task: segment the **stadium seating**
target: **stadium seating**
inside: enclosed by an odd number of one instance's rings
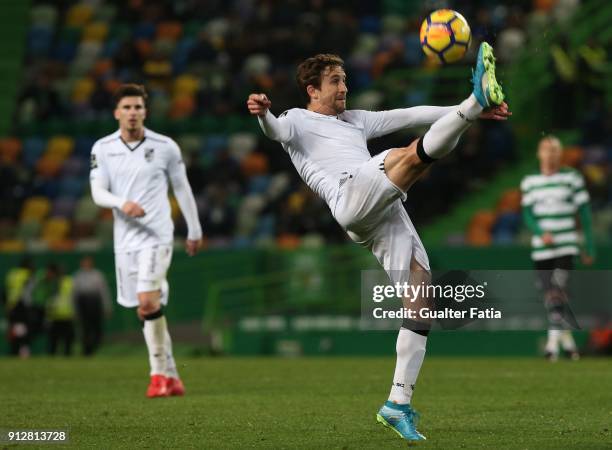
[[[149,92],[148,127],[172,136],[179,144],[184,155],[203,216],[217,194],[236,221],[211,238],[240,245],[255,238],[284,236],[281,242],[290,242],[306,232],[299,227],[300,218],[285,224],[286,210],[306,215],[307,208],[293,206],[314,200],[301,194],[301,182],[276,144],[263,139],[255,120],[245,114],[244,97],[253,89],[274,93],[274,113],[302,102],[292,85],[295,62],[312,53],[326,37],[305,6],[296,4],[294,20],[258,15],[258,5],[237,18],[239,27],[228,19],[233,2],[213,6],[215,20],[202,16],[196,5],[165,3],[161,14],[145,2],[122,3],[114,0],[80,2],[73,0],[61,7],[52,2],[34,2],[30,10],[25,65],[33,68],[24,81],[17,106],[14,136],[0,138],[0,159],[26,174],[20,185],[26,198],[15,220],[29,237],[41,237],[42,225],[49,214],[69,220],[66,233],[78,234],[79,238],[108,237],[108,221],[96,222],[99,213],[86,191],[90,150],[95,140],[116,130],[110,96],[121,82],[145,81]],[[338,5],[348,24],[339,23],[338,51],[346,56],[353,107],[380,109],[439,101],[457,101],[465,90],[458,81],[466,79],[467,67],[455,67],[443,72],[420,68],[424,63],[417,36],[422,11],[398,1],[354,10]],[[418,226],[445,212],[449,202],[435,194],[442,180],[454,196],[471,191],[472,165],[475,161],[481,182],[491,179],[515,155],[513,132],[508,126],[482,126],[464,137],[464,143],[455,153],[458,165],[437,165],[418,188],[418,197],[430,199],[427,206],[410,212]],[[465,240],[476,245],[511,242],[520,233],[520,210],[516,191],[503,194],[495,211],[476,214],[468,227]],[[598,205],[608,205],[612,194],[606,183],[610,165],[605,152],[576,146],[565,151],[565,163],[583,168],[588,183],[595,188]],[[515,18],[510,0],[507,10],[495,10],[494,32],[512,37],[498,42],[502,46],[529,40],[529,33],[516,27],[516,17],[528,23],[550,20],[539,3],[531,16],[524,8]],[[302,42],[284,39],[288,29],[308,22],[314,41],[310,47]],[[278,31],[256,40],[247,32],[256,17]],[[480,12],[489,6],[468,7],[475,38],[483,36]],[[373,144],[374,152],[406,143],[406,135]],[[340,228],[330,234],[321,218],[317,228],[329,241],[345,239]],[[451,78],[437,78],[438,73],[451,74]],[[475,155],[473,148],[488,148]]]

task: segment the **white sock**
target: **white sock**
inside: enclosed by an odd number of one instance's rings
[[[165,344],[166,362],[166,373],[167,377],[174,378],[179,378],[179,377],[172,351],[172,342],[171,338],[167,329],[166,329],[164,346]]]
[[[424,359],[427,337],[406,329],[401,328],[398,335],[396,346],[397,357],[395,370],[392,387],[388,400],[400,404],[410,404],[415,384]]]
[[[548,329],[548,337],[545,349],[546,352],[555,355],[559,355],[559,344],[561,337],[562,331],[555,329]]]
[[[162,316],[155,319],[144,321],[143,333],[148,350],[151,370],[150,375],[165,375],[167,358],[165,346],[165,335],[167,331],[167,324],[165,316]]]
[[[562,347],[565,351],[574,352],[577,350],[576,344],[570,330],[562,330],[560,339]]]
[[[452,151],[457,144],[461,136],[479,116],[483,109],[478,102],[472,93],[468,98],[461,103],[457,111],[453,111],[445,115],[432,124],[430,128],[423,137],[423,149],[427,155],[434,159],[439,159]]]

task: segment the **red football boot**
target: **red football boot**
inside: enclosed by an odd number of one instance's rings
[[[164,376],[165,375],[152,375],[150,383],[147,389],[146,396],[149,398],[162,397],[166,397],[170,395],[170,392],[168,388],[168,383],[169,379]]]
[[[169,378],[167,379],[168,381],[167,385],[168,387],[169,395],[174,396],[183,396],[185,393],[185,388],[183,382],[178,378]]]

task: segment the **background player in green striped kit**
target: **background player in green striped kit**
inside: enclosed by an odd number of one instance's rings
[[[579,357],[568,323],[569,311],[565,289],[570,271],[573,267],[573,258],[580,253],[579,245],[580,241],[576,220],[578,214],[584,235],[585,250],[582,254],[582,262],[588,266],[594,262],[595,251],[592,233],[589,197],[582,175],[575,169],[561,166],[562,146],[557,137],[550,135],[540,139],[537,154],[540,165],[540,172],[525,176],[521,183],[523,214],[525,222],[533,234],[531,256],[538,274],[539,286],[543,291],[549,320],[548,338],[545,350],[548,359],[557,360],[560,345],[574,360]]]

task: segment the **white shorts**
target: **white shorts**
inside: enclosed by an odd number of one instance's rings
[[[165,305],[168,300],[169,287],[166,278],[166,274],[172,258],[172,245],[159,245],[130,252],[115,254],[115,262],[117,286],[117,302],[124,307],[135,307],[139,306],[137,294],[141,292],[147,292],[161,290],[161,303]]]
[[[372,251],[393,282],[401,282],[408,281],[412,256],[425,270],[430,270],[428,257],[423,245],[402,203],[406,198],[406,193],[390,181],[384,170],[384,161],[390,150],[386,150],[363,164],[356,170],[349,172],[341,179],[336,203],[333,210],[333,215],[341,226],[345,229],[352,240]]]

